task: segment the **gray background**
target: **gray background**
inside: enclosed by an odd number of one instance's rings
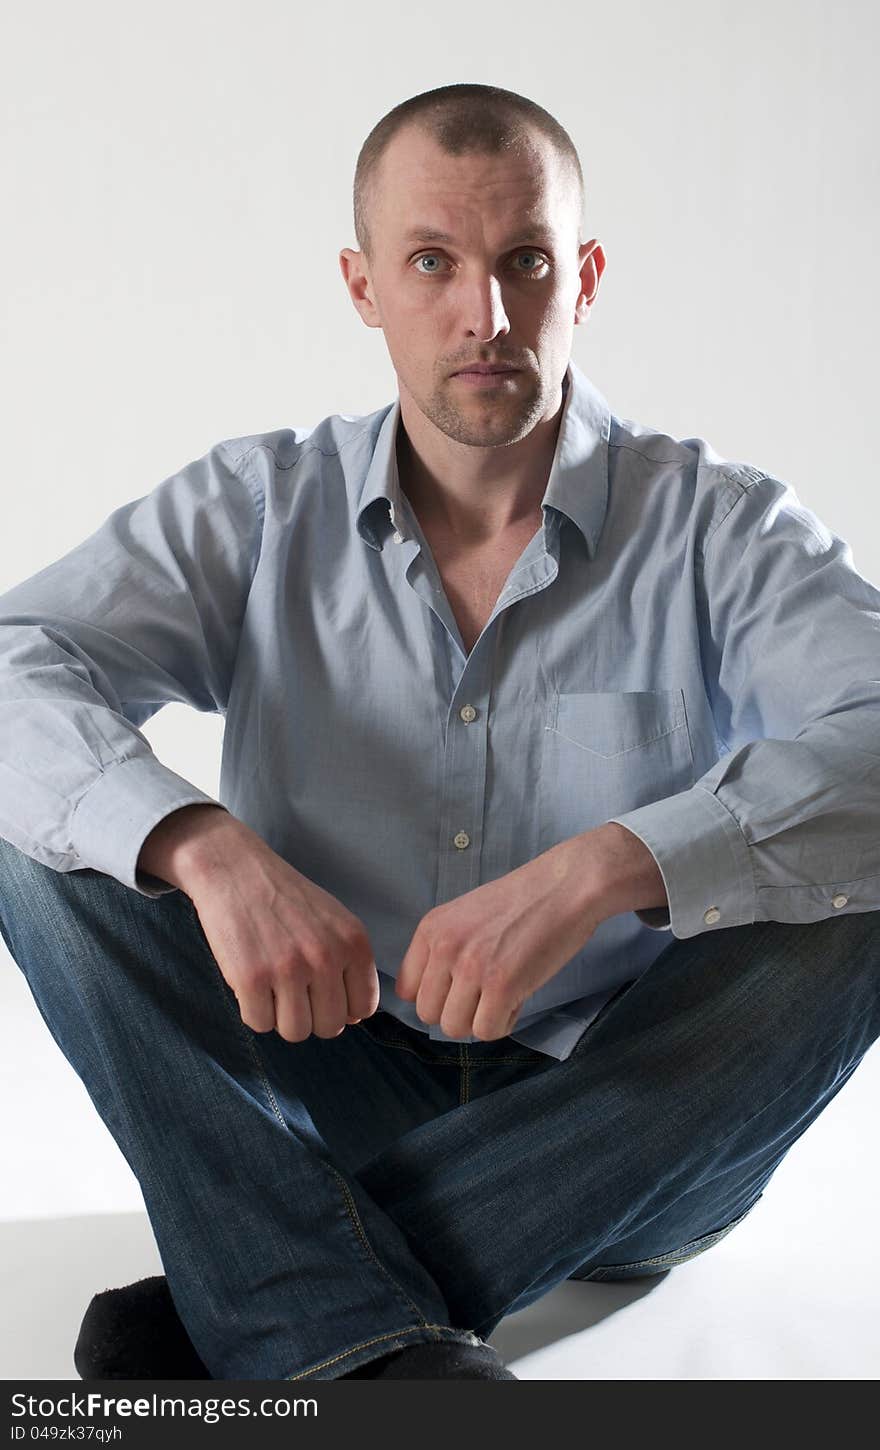
[[[878,171],[877,5],[776,0],[468,4],[302,6],[275,0],[215,3],[32,3],[3,10],[2,259],[0,366],[5,430],[0,590],[10,587],[76,545],[118,505],[142,494],[222,437],[314,423],[331,412],[365,414],[395,399],[397,382],[379,330],[365,328],[351,304],[338,263],[340,248],[354,245],[350,191],[357,153],[370,128],[396,103],[420,91],[461,80],[500,85],[538,100],[570,131],[585,172],[588,237],[601,239],[608,263],[588,326],[573,330],[573,356],[618,413],[679,437],[704,437],[724,456],[748,461],[792,483],[803,503],[850,543],[859,572],[880,583],[875,467]],[[522,1378],[874,1377],[879,1345],[872,1311],[880,1284],[873,1234],[878,1185],[873,1118],[880,1069],[875,1052],[784,1161],[755,1214],[709,1254],[676,1270],[629,1314],[605,1314],[590,1330],[578,1315],[623,1288],[569,1284],[534,1309],[547,1316],[574,1305],[564,1342],[519,1342]],[[23,1285],[33,1263],[93,1252],[77,1294],[157,1270],[138,1184],[38,1015],[16,968],[0,945],[0,1132],[5,1168],[0,1202],[0,1286]],[[218,790],[222,721],[169,705],[144,730],[164,762],[213,794]],[[1,1292],[0,1375],[50,1373],[39,1301],[27,1332]],[[52,1219],[41,1239],[23,1220]]]

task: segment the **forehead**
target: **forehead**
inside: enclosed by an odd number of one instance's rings
[[[496,153],[479,152],[449,153],[432,136],[413,126],[398,133],[389,143],[380,163],[377,198],[397,231],[408,219],[424,217],[426,225],[417,229],[428,240],[451,240],[440,226],[431,236],[428,218],[437,204],[453,207],[481,202],[483,209],[513,206],[519,218],[531,223],[551,223],[554,213],[559,213],[565,188],[558,156],[544,137],[530,137],[521,150]]]
[[[512,246],[516,243],[543,236],[553,235],[559,228],[552,220],[539,213],[523,213],[518,216],[517,224],[501,241],[502,247]],[[461,239],[453,233],[445,231],[428,224],[416,223],[403,231],[401,239],[406,245],[428,243],[455,244]]]

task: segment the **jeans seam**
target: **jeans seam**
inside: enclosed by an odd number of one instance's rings
[[[665,1254],[619,1264],[607,1264],[595,1265],[597,1269],[606,1270],[668,1264],[677,1266],[707,1250],[739,1224],[752,1210],[763,1195],[762,1192],[742,1213],[719,1229],[710,1231],[686,1242],[678,1249],[669,1251]]]
[[[427,1323],[424,1314],[377,1256],[364,1229],[349,1185],[332,1162],[329,1166],[338,1182],[344,1199],[345,1206],[355,1232],[364,1250],[369,1256],[380,1273],[385,1276],[404,1301],[418,1317],[420,1327],[426,1327]]]
[[[430,1324],[425,1321],[419,1326],[407,1326],[401,1329],[389,1332],[358,1343],[349,1349],[313,1365],[308,1373],[304,1371],[285,1376],[285,1380],[294,1380],[308,1377],[311,1372],[345,1360],[360,1349],[385,1342],[403,1335],[410,1335],[418,1330],[427,1329],[438,1331],[437,1338],[452,1334],[467,1336],[467,1343],[477,1343],[477,1337],[473,1332],[457,1329],[449,1325]]]

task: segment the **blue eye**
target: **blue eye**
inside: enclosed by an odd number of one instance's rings
[[[539,267],[548,265],[545,258],[540,253],[530,250],[524,250],[514,255],[518,257],[536,257],[540,259],[534,267],[525,269],[517,268],[525,276],[531,276]],[[422,261],[439,258],[440,254],[436,253],[425,253],[413,259],[414,264]],[[430,275],[438,272],[439,268],[433,268],[426,272],[422,272],[422,275]]]
[[[538,252],[527,251],[516,254],[519,257],[528,257],[532,256],[540,258],[536,266],[529,269],[525,269],[527,273],[537,270],[537,266],[542,265],[545,261]]]

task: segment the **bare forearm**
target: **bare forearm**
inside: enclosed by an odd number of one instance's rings
[[[573,889],[583,893],[584,907],[602,919],[625,912],[669,905],[661,873],[651,852],[637,836],[613,821],[560,843],[552,849],[559,878],[567,876]],[[249,829],[220,806],[196,803],[172,811],[144,839],[136,867],[191,894],[197,881],[228,852],[230,836]]]
[[[570,838],[553,849],[564,853],[567,873],[583,892],[585,909],[595,911],[600,920],[626,912],[668,906],[667,894],[660,870],[652,853],[636,835],[615,822],[608,822],[599,827]]]
[[[159,822],[143,841],[136,868],[178,887],[188,896],[206,857],[216,847],[218,840],[227,838],[231,832],[241,831],[242,823],[220,806],[206,803],[193,803],[173,811]]]

